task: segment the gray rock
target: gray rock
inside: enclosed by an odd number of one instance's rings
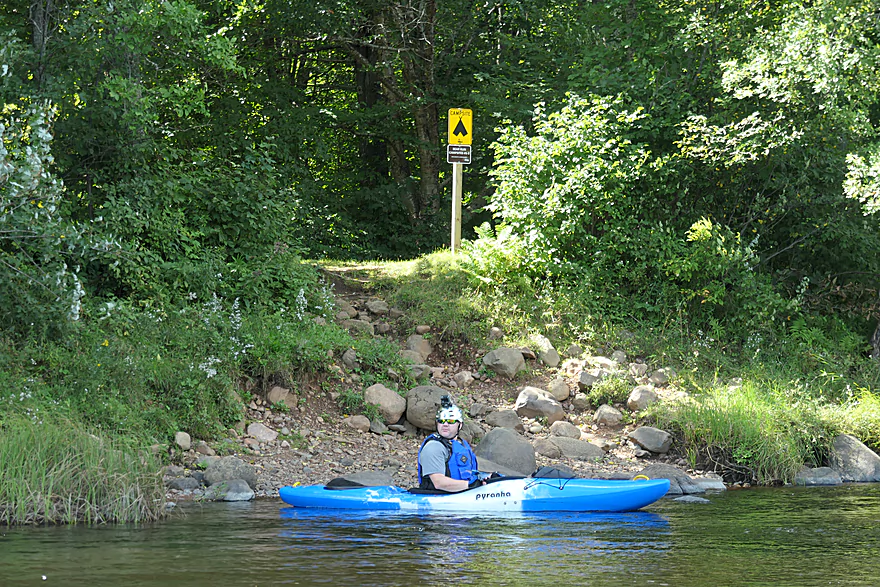
[[[564,410],[559,402],[555,400],[549,392],[533,387],[525,387],[518,396],[514,408],[517,414],[522,417],[534,418],[543,417],[547,419],[547,423],[550,424],[564,419],[565,415]]]
[[[548,386],[548,390],[553,397],[559,402],[566,401],[570,396],[570,390],[567,383],[562,379],[556,379]]]
[[[494,340],[501,339],[505,336],[503,330],[497,327],[491,327],[489,333],[488,338]]]
[[[593,417],[593,421],[598,424],[609,426],[618,426],[623,420],[623,414],[618,410],[612,406],[607,404],[604,404],[598,408]]]
[[[431,372],[431,367],[425,364],[416,364],[412,365],[409,365],[408,368],[413,378],[418,381],[426,381],[429,379]]]
[[[400,350],[399,355],[406,361],[413,364],[424,364],[424,359],[420,353],[416,351],[412,350]]]
[[[186,451],[190,450],[191,446],[191,436],[187,433],[182,431],[178,431],[175,435],[175,443],[181,450]]]
[[[581,430],[573,424],[564,420],[560,420],[553,423],[550,427],[550,435],[558,437],[565,437],[575,439],[580,439],[581,435]]]
[[[285,402],[285,401],[289,394],[289,389],[278,386],[273,386],[267,395],[267,400],[271,406],[272,405]]]
[[[482,470],[482,459],[486,459],[509,469],[516,471],[522,475],[528,475],[535,471],[536,467],[535,450],[527,440],[512,430],[505,428],[495,428],[488,433],[473,450],[480,461]]]
[[[260,442],[269,442],[273,441],[277,438],[278,434],[277,432],[258,422],[253,422],[247,428],[247,434]]]
[[[371,422],[366,416],[360,415],[354,415],[344,419],[343,423],[352,428],[360,432],[368,432],[371,428]]]
[[[229,502],[240,501],[249,501],[254,499],[255,495],[252,487],[245,480],[239,479],[231,479],[212,484],[205,494],[205,499],[212,501],[225,501]]]
[[[566,356],[573,358],[580,357],[583,353],[583,349],[578,345],[573,343],[567,347],[565,352]]]
[[[533,443],[536,453],[542,456],[553,459],[557,459],[562,456],[562,452],[559,447],[548,439],[538,438]]]
[[[627,401],[627,408],[633,412],[642,411],[658,400],[658,397],[654,390],[653,386],[649,385],[641,385],[634,388],[630,394]]]
[[[536,353],[539,360],[550,368],[554,368],[558,366],[560,362],[560,357],[557,351],[552,344],[549,339],[542,335],[538,335],[533,338],[537,351]]]
[[[843,481],[840,474],[835,470],[829,467],[812,468],[804,467],[796,475],[794,479],[794,485],[803,486],[832,486],[841,485]]]
[[[649,451],[656,454],[665,454],[671,447],[672,437],[668,432],[655,428],[647,426],[641,426],[629,434],[628,438],[636,444]]]
[[[705,489],[685,472],[675,466],[663,464],[653,464],[646,467],[639,472],[639,475],[644,475],[651,479],[670,479],[670,488],[667,495],[697,494],[704,493]]]
[[[347,349],[343,354],[341,358],[343,365],[349,370],[356,370],[360,369],[360,365],[358,361],[356,352],[352,349]]]
[[[643,363],[630,363],[628,366],[628,373],[635,378],[639,379],[646,376],[648,368],[648,365]]]
[[[371,300],[366,303],[367,310],[371,313],[377,315],[385,315],[389,313],[389,307],[387,303],[382,300]]]
[[[215,456],[216,452],[204,441],[201,440],[196,442],[195,447],[195,451],[199,454],[207,456]]]
[[[484,436],[485,432],[482,427],[478,424],[467,419],[463,424],[459,433],[460,437],[468,442],[473,444]]]
[[[422,363],[426,362],[428,357],[432,354],[433,348],[430,342],[421,335],[417,334],[410,335],[406,342],[406,350],[417,352],[422,358],[422,360],[418,362]]]
[[[172,479],[166,482],[166,486],[170,489],[183,491],[188,490],[192,491],[200,487],[200,482],[192,477],[180,477],[178,478]]]
[[[604,458],[605,452],[602,448],[589,442],[574,439],[565,437],[550,437],[549,441],[557,446],[564,457],[587,461],[595,461]]]
[[[396,423],[406,411],[407,401],[396,392],[379,383],[377,383],[367,388],[364,392],[364,403],[378,405],[378,410],[386,422]]]
[[[832,467],[840,474],[842,481],[859,482],[880,482],[880,457],[855,437],[847,434],[841,434],[834,439],[832,445]]]
[[[469,387],[473,383],[474,379],[470,371],[465,370],[457,373],[453,376],[453,379],[458,386],[458,387],[463,389]]]
[[[440,398],[444,395],[448,395],[449,392],[439,387],[427,385],[425,386],[418,386],[409,390],[406,396],[406,420],[415,426],[424,430],[434,431],[436,427],[435,421],[437,412],[440,406]]]
[[[483,357],[482,361],[485,366],[500,375],[512,379],[521,371],[526,370],[526,364],[521,351],[519,349],[505,348],[499,348],[490,352]]]
[[[627,359],[627,356],[625,352],[620,350],[616,350],[611,355],[611,360],[618,364],[626,363]]]
[[[243,479],[253,490],[256,486],[256,474],[254,468],[249,464],[236,457],[228,456],[219,459],[209,464],[205,472],[205,483],[210,486],[223,481],[228,481],[234,479]]]
[[[571,401],[571,405],[574,410],[581,412],[588,410],[590,407],[590,403],[586,394],[582,393],[577,393]]]
[[[487,415],[485,419],[486,424],[494,428],[500,427],[514,430],[520,433],[524,432],[524,427],[520,417],[514,410],[498,410]]]
[[[382,421],[374,420],[370,422],[369,432],[376,434],[384,434],[388,432],[388,429]]]

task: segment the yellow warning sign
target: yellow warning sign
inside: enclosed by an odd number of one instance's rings
[[[453,145],[471,145],[473,133],[473,115],[471,109],[451,108],[448,112],[448,144]]]

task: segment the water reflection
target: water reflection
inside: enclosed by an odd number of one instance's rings
[[[367,560],[373,574],[382,568],[381,559],[393,550],[395,564],[418,569],[418,576],[447,580],[476,580],[498,584],[518,584],[524,574],[540,573],[545,579],[571,580],[573,567],[585,567],[619,575],[633,565],[633,561],[645,557],[660,558],[669,548],[670,524],[663,515],[646,512],[619,514],[568,514],[450,515],[419,516],[377,512],[356,512],[283,508],[280,513],[285,526],[279,538],[290,549],[328,548],[326,543],[333,543],[333,551],[359,554],[334,563],[341,574],[358,573]]]
[[[0,587],[57,585],[67,587],[154,587],[176,585],[190,587],[347,584],[352,585],[514,585],[557,584],[581,587],[746,585],[751,586],[875,585],[880,527],[880,485],[855,485],[832,489],[776,489],[709,495],[710,504],[685,504],[665,498],[646,511],[626,514],[535,514],[436,516],[297,510],[270,499],[246,504],[209,504],[187,508],[183,516],[147,526],[28,528],[0,529]]]

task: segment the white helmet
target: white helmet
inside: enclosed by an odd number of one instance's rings
[[[441,406],[437,413],[436,418],[438,421],[443,420],[453,420],[463,424],[463,416],[461,410],[456,406],[452,402],[448,395],[441,396]]]

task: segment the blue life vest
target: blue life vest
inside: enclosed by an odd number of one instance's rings
[[[453,479],[467,480],[469,484],[479,479],[478,472],[477,459],[469,444],[461,438],[457,442],[444,438],[435,432],[426,437],[419,449],[419,454],[427,443],[433,441],[440,441],[446,448],[448,452],[445,475]],[[423,480],[421,464],[418,463],[418,478],[420,487],[433,489],[433,484],[427,476]]]

